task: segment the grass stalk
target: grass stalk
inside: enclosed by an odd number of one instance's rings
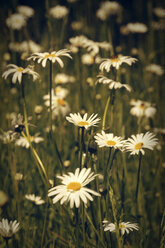
[[[140,151],[139,155],[139,159],[138,170],[137,180],[136,193],[135,198],[137,204],[138,193],[139,189],[140,175],[141,167],[142,153]]]

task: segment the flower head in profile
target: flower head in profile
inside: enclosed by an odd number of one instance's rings
[[[135,23],[128,23],[126,26],[127,29],[129,33],[146,33],[148,30],[147,26],[145,24],[141,23],[137,23],[139,22]]]
[[[40,198],[42,197],[38,196],[35,196],[35,194],[26,194],[25,197],[27,200],[31,201],[35,204],[37,205],[41,205],[45,203],[45,201]]]
[[[131,153],[129,154],[131,155],[135,155],[140,153],[141,152],[144,156],[145,152],[144,149],[146,148],[152,150],[158,143],[158,139],[154,136],[156,135],[150,132],[146,132],[148,133],[141,133],[136,135],[132,135],[130,136],[132,137],[127,139],[124,145],[126,151]]]
[[[102,2],[100,8],[97,10],[96,15],[99,19],[103,21],[107,19],[109,16],[113,15],[117,15],[121,12],[122,8],[122,7],[118,2],[114,1],[104,1],[106,2]]]
[[[110,59],[104,59],[102,63],[100,64],[99,68],[102,72],[104,69],[108,72],[110,71],[111,67],[113,67],[117,69],[118,70],[123,63],[125,63],[131,66],[131,65],[137,61],[137,59],[135,58],[133,58],[129,56],[124,56],[120,55],[118,56],[114,56]]]
[[[53,63],[57,62],[61,67],[62,69],[64,66],[64,64],[61,58],[59,57],[64,56],[71,58],[72,58],[70,54],[68,53],[71,52],[67,49],[62,49],[58,51],[54,51],[50,53],[46,52],[42,53],[35,53],[30,56],[27,60],[31,60],[31,58],[34,62],[36,59],[38,63],[41,63],[43,67],[45,67],[48,60],[52,62]]]
[[[164,74],[164,70],[163,69],[160,65],[155,64],[151,64],[146,67],[146,71],[150,72],[159,76],[162,76]]]
[[[98,145],[100,147],[111,147],[115,149],[122,149],[124,142],[123,138],[122,137],[114,136],[114,134],[112,133],[106,133],[102,130],[101,134],[99,133],[98,133],[94,136],[95,140],[95,141]]]
[[[1,234],[3,238],[11,238],[20,228],[20,226],[19,222],[15,221],[17,220],[11,221],[9,223],[8,219],[4,219],[4,217],[1,222],[0,220],[0,234]]]
[[[16,140],[15,145],[25,147],[27,149],[28,149],[30,145],[29,146],[29,142],[23,137],[21,136]],[[36,144],[44,141],[44,138],[40,137],[39,138],[39,133],[37,133],[33,136],[30,136],[30,142],[32,142],[36,143]]]
[[[67,174],[69,175],[65,174],[62,176],[58,176],[56,177],[62,180],[62,185],[57,186],[50,189],[48,195],[49,196],[54,196],[53,201],[54,204],[60,200],[60,204],[62,204],[65,202],[70,202],[70,208],[73,208],[75,203],[76,208],[79,208],[80,204],[80,200],[82,200],[85,205],[87,205],[88,200],[93,201],[93,197],[90,195],[92,194],[96,196],[100,196],[100,194],[89,188],[85,187],[87,184],[94,180],[97,175],[96,174],[95,176],[93,172],[91,172],[91,168],[85,169],[87,168],[83,168],[80,172],[80,168],[76,168],[75,173],[70,172]]]
[[[100,120],[100,118],[96,118],[98,114],[94,114],[94,112],[87,120],[87,113],[84,114],[82,118],[80,114],[81,113],[76,113],[78,114],[74,113],[74,114],[70,113],[70,117],[67,116],[66,119],[70,122],[74,124],[76,126],[87,129],[92,126],[96,126],[96,125]]]
[[[157,7],[153,9],[154,14],[159,18],[165,18],[165,9],[161,7]]]
[[[61,19],[65,17],[69,12],[69,11],[65,6],[57,5],[57,6],[50,8],[49,13],[53,18],[57,19]]]
[[[123,84],[121,83],[108,78],[102,75],[98,75],[97,78],[98,76],[98,81],[97,79],[96,83],[98,82],[103,84],[107,84],[109,85],[109,89],[115,89],[115,90],[117,89],[124,88],[128,91],[130,92],[132,90],[131,86],[127,84]]]
[[[19,5],[17,8],[18,12],[27,18],[29,18],[33,16],[34,14],[34,9],[28,6],[23,5]]]
[[[12,84],[13,83],[15,84],[17,80],[21,85],[22,79],[23,74],[27,74],[32,76],[33,77],[33,81],[34,81],[39,78],[39,74],[38,73],[34,71],[32,66],[29,66],[25,68],[19,67],[17,65],[13,64],[9,64],[8,66],[7,64],[7,69],[2,75],[2,76],[6,81],[7,77],[11,74],[13,74],[12,80]]]
[[[120,222],[119,225],[119,230],[120,230],[122,235],[126,234],[125,233],[129,234],[130,231],[137,230],[138,232],[139,228],[139,227],[137,223],[124,222]],[[110,223],[109,221],[105,220],[104,219],[103,224],[104,231],[114,232],[116,231],[116,227],[114,223]]]
[[[19,13],[14,13],[16,14],[13,14],[6,19],[6,23],[8,27],[14,30],[19,30],[23,27],[26,26],[26,20],[25,16]]]
[[[75,77],[73,76],[68,75],[63,73],[60,73],[56,74],[56,75],[54,79],[55,83],[55,84],[59,84],[74,83],[75,81]]]

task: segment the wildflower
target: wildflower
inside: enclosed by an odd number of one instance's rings
[[[63,73],[60,73],[56,74],[56,75],[54,79],[55,83],[58,84],[59,84],[74,83],[75,81],[75,77],[73,76],[68,75]]]
[[[17,220],[13,221],[10,221],[10,222],[6,219],[5,220],[4,217],[0,223],[0,234],[1,234],[3,238],[10,238],[20,229],[19,224],[20,226],[19,222],[15,221]]]
[[[137,223],[124,222],[120,222],[119,225],[119,230],[120,230],[122,235],[126,234],[125,233],[129,234],[130,231],[133,231],[133,229],[137,230],[138,232],[139,228]],[[116,232],[114,231],[116,231],[116,227],[114,223],[110,223],[109,221],[105,220],[103,222],[104,231]]]
[[[154,8],[153,11],[155,15],[159,18],[165,18],[165,9],[161,7],[156,7],[158,8]]]
[[[95,60],[93,56],[90,54],[83,54],[81,58],[82,63],[88,65],[94,64]]]
[[[93,56],[97,54],[98,53],[100,48],[105,49],[106,51],[110,50],[111,46],[108,42],[102,41],[104,42],[96,42],[92,40],[86,39],[85,41],[84,39],[83,46],[83,47],[88,49],[86,50],[91,53]]]
[[[45,201],[40,198],[42,197],[38,196],[35,196],[35,194],[26,194],[25,197],[27,199],[30,201],[34,202],[36,205],[41,205],[45,203]]]
[[[34,14],[34,9],[28,6],[21,5],[17,7],[18,12],[27,18],[29,18],[33,16]]]
[[[134,106],[131,108],[130,113],[135,116],[140,117],[145,116],[149,118],[149,117],[153,117],[154,116],[156,112],[156,108],[152,106],[152,104],[148,102],[139,100],[135,101],[137,100],[132,99],[130,103],[130,104]]]
[[[17,80],[21,85],[22,79],[22,75],[25,74],[32,75],[33,79],[33,81],[34,81],[39,78],[39,74],[38,73],[34,71],[32,66],[29,66],[25,68],[19,67],[18,66],[13,64],[9,64],[7,67],[7,69],[2,75],[2,77],[4,77],[5,81],[9,75],[13,73],[12,82],[15,84]]]
[[[83,128],[87,129],[92,126],[96,126],[96,125],[100,120],[100,118],[96,118],[98,114],[94,114],[94,112],[87,120],[87,113],[84,114],[82,118],[79,112],[78,114],[74,113],[75,114],[70,113],[70,117],[66,117],[67,120],[77,126]]]
[[[120,13],[122,8],[120,4],[118,2],[114,1],[108,2],[110,1],[104,1],[106,2],[102,2],[100,8],[97,10],[96,15],[96,16],[103,21],[107,19],[110,15],[115,15]]]
[[[40,115],[42,113],[43,109],[44,108],[40,105],[36,105],[34,109],[34,111],[36,115]]]
[[[80,168],[76,168],[75,173],[70,172],[67,174],[69,175],[65,174],[62,176],[58,176],[56,177],[62,180],[62,184],[50,189],[49,190],[48,196],[54,196],[53,201],[54,204],[60,200],[60,204],[62,204],[65,202],[69,202],[70,200],[70,208],[73,208],[75,203],[76,208],[79,208],[80,204],[80,200],[82,200],[86,206],[88,200],[93,201],[93,199],[91,195],[92,194],[96,196],[100,196],[100,194],[89,188],[85,187],[87,184],[94,180],[97,175],[96,174],[95,176],[93,172],[91,172],[91,168],[85,169],[87,168],[83,168],[80,172]]]
[[[63,98],[68,94],[68,90],[61,87],[56,87],[54,91],[54,89],[52,89],[52,118],[54,119],[57,115],[62,114],[64,117],[70,110],[70,108],[68,104]],[[50,105],[50,95],[46,95],[42,98],[45,100],[45,104],[48,108]]]
[[[155,64],[151,64],[146,67],[146,71],[150,72],[159,76],[162,76],[164,74],[164,70],[163,69],[160,65]]]
[[[8,27],[15,30],[16,28],[16,30],[20,30],[22,27],[26,26],[26,20],[25,16],[19,13],[14,13],[16,14],[13,14],[6,19],[6,23]]]
[[[81,21],[73,21],[71,24],[72,29],[76,31],[78,31],[82,29],[84,25]]]
[[[23,178],[23,174],[21,173],[16,173],[14,178],[16,179],[14,180],[21,181]]]
[[[61,19],[65,17],[69,12],[69,10],[64,6],[57,5],[57,6],[50,8],[49,12],[52,17],[56,19]]]
[[[131,152],[130,155],[135,155],[140,153],[140,151],[143,155],[145,154],[144,149],[145,148],[152,150],[153,150],[154,146],[156,146],[158,144],[158,140],[153,133],[149,132],[145,133],[143,133],[135,135],[131,135],[131,138],[128,138],[125,143],[124,146],[126,150],[126,151]]]
[[[123,147],[124,141],[122,137],[114,136],[114,134],[112,133],[106,133],[102,130],[101,134],[99,133],[98,133],[94,136],[95,140],[95,141],[98,145],[100,147],[111,147],[115,149],[121,149]]]
[[[26,140],[27,139],[21,136],[20,138],[16,140],[15,145],[25,147],[27,149],[28,149],[30,145],[29,146],[29,142]],[[33,136],[30,136],[30,142],[39,143],[45,140],[41,137],[39,137],[39,133],[37,133]]]
[[[96,82],[97,84],[97,82],[105,84],[108,84],[109,85],[109,89],[117,89],[124,88],[128,91],[130,92],[131,90],[131,86],[130,86],[127,84],[121,84],[121,83],[108,78],[102,75],[98,75],[97,77],[99,78]]]
[[[70,42],[73,46],[78,47],[83,47],[85,42],[89,39],[86,37],[87,36],[81,35],[79,36],[73,37],[69,39]]]
[[[51,61],[53,63],[58,62],[58,63],[63,69],[64,65],[64,64],[60,57],[61,56],[65,56],[71,58],[72,58],[70,54],[69,55],[69,50],[67,49],[62,49],[58,51],[54,51],[50,53],[46,52],[42,53],[35,53],[30,56],[27,60],[28,60],[32,59],[33,61],[38,60],[38,63],[41,63],[42,60],[42,66],[45,67],[46,65],[47,60]]]
[[[145,24],[141,23],[128,23],[126,26],[127,29],[129,33],[146,33],[148,30],[147,26]]]
[[[108,73],[110,70],[111,66],[117,69],[117,71],[122,64],[123,63],[125,63],[131,66],[131,65],[137,61],[137,59],[135,58],[133,58],[129,56],[125,56],[119,55],[120,56],[115,56],[110,59],[104,59],[104,61],[100,64],[99,68],[102,72],[105,69]]]
[[[3,132],[0,136],[0,140],[2,140],[4,144],[8,144],[14,141],[15,141],[16,137],[17,137],[16,134],[17,133],[15,133],[11,130],[9,130],[5,132],[3,130]]]

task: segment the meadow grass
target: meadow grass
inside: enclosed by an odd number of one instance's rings
[[[164,7],[163,1],[156,2],[151,0],[128,3],[122,0],[117,2],[122,6],[116,13],[111,15],[111,9],[106,19],[101,21],[96,15],[102,1],[82,0],[72,1],[41,1],[39,6],[37,0],[25,4],[34,9],[34,15],[25,21],[28,23],[17,31],[6,25],[6,19],[13,13],[17,12],[17,6],[22,5],[21,1],[2,2],[0,12],[2,24],[0,35],[1,74],[0,81],[1,119],[0,132],[0,149],[1,153],[0,164],[0,219],[17,220],[20,224],[20,230],[7,241],[0,235],[0,247],[41,248],[90,248],[94,247],[117,248],[149,248],[165,247],[164,180],[165,161],[164,154],[165,125],[164,104],[164,73],[147,71],[146,67],[152,64],[157,64],[163,68],[165,64],[164,53],[164,19],[153,13],[155,7]],[[98,192],[101,196],[93,196],[93,200],[85,204],[81,201],[80,206],[71,208],[69,203],[60,204],[60,202],[53,204],[52,197],[48,197],[48,190],[61,184],[57,176],[75,172],[76,168],[90,168],[94,174],[98,174],[87,187]],[[152,149],[145,149],[145,154],[130,155],[126,150],[112,147],[99,147],[95,139],[95,135],[103,130],[107,133],[111,133],[126,140],[133,135],[149,132],[154,133],[159,142]],[[34,40],[41,48],[41,52],[52,52],[67,48],[72,59],[65,56],[60,57],[64,63],[63,68],[58,61],[54,63],[49,56],[45,67],[36,61],[26,60],[36,51],[28,45],[23,54],[19,44],[17,50],[11,49],[10,42],[20,42]],[[25,68],[31,64],[40,77],[34,83],[31,75],[23,74],[21,82],[13,83],[11,74],[5,80],[2,76],[8,64],[13,64]],[[89,118],[94,112],[100,120],[97,125],[86,128],[69,122],[66,118],[71,113],[88,114]],[[135,116],[130,113],[132,99],[149,102],[156,112],[150,117],[144,116]],[[124,63],[117,69],[111,65],[110,71],[100,70],[101,58],[114,59],[120,58],[120,54],[138,59],[130,65]],[[96,82],[101,74],[114,81],[130,85],[132,89],[131,93],[123,87],[119,89],[109,89],[108,85]],[[136,31],[123,34],[121,28],[127,24],[136,22],[146,24],[147,32]],[[49,13],[49,9],[57,5],[64,5],[68,10],[68,14],[60,19],[53,18]],[[52,91],[58,85],[68,90],[68,95],[60,97],[59,105],[54,107]],[[100,43],[106,41],[110,46],[108,50],[100,48],[98,52],[91,52],[97,44],[92,42],[92,50],[87,50],[89,40]],[[138,223],[138,229],[122,235],[122,222]],[[16,132],[16,124],[12,125],[12,117],[19,114],[23,116],[23,129]],[[74,77],[74,82],[63,83],[54,80],[60,72]],[[85,35],[88,40],[74,47],[76,53],[71,46],[70,38]],[[44,199],[44,204],[39,205],[25,198],[26,194],[34,194]],[[28,149],[15,144],[20,137],[25,137],[29,145]],[[104,231],[103,220],[114,224],[115,231]],[[16,139],[6,141],[3,133],[10,130]],[[42,137],[44,141],[37,143],[33,142],[36,132]],[[87,64],[81,58],[85,53],[91,56]],[[73,21],[81,22],[80,28],[73,28]],[[48,94],[50,103],[46,106],[43,97]],[[16,173],[20,173],[24,176],[20,180],[16,179]],[[160,28],[154,28],[153,22],[157,22]],[[63,109],[68,103],[69,107],[64,114]],[[36,110],[37,105],[42,106],[41,112]],[[59,106],[63,110],[56,111]]]

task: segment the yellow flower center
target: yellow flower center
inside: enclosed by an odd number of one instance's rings
[[[56,93],[62,92],[61,91],[61,89],[59,88],[57,88],[55,89]]]
[[[17,70],[17,71],[22,72],[24,69],[21,67],[20,66]]]
[[[119,62],[120,61],[118,57],[116,56],[112,56],[111,60],[112,64],[114,62]]]
[[[81,189],[81,184],[78,182],[72,182],[68,184],[67,189],[70,190],[77,191]]]
[[[143,144],[144,143],[140,142],[136,144],[135,147],[136,150],[140,150],[143,146]]]
[[[30,142],[33,142],[34,141],[34,137],[32,136],[30,136]]]
[[[47,56],[46,54],[44,58],[50,58],[51,56],[51,58],[55,57],[55,54],[47,54]]]
[[[125,225],[120,223],[119,225],[119,229],[125,228],[126,226]]]
[[[62,99],[58,99],[57,101],[59,105],[64,106],[66,105],[66,102]]]
[[[112,140],[109,140],[105,143],[107,143],[107,145],[111,146],[115,146],[116,144],[116,142]]]
[[[141,109],[144,109],[145,108],[145,104],[143,102],[140,106]]]
[[[86,126],[90,124],[86,121],[80,121],[79,123],[78,121],[78,126]]]

